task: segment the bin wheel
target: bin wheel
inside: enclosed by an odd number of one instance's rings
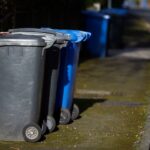
[[[78,105],[74,104],[73,105],[71,117],[72,120],[76,120],[79,116],[80,111]]]
[[[52,130],[53,132],[56,127],[56,123],[55,119],[51,116],[48,116],[47,120],[47,124],[48,130],[51,134]]]
[[[42,131],[42,135],[44,135],[46,133],[47,129],[47,125],[45,121],[46,120],[43,120],[42,129],[41,133]]]
[[[70,111],[66,109],[62,109],[61,111],[59,123],[62,125],[65,125],[69,123],[71,119],[71,115]]]
[[[31,143],[36,142],[37,142],[41,139],[42,133],[41,128],[39,127],[40,126],[34,123],[32,123],[27,125],[26,125],[23,130],[23,136],[25,141],[28,142],[33,142]]]

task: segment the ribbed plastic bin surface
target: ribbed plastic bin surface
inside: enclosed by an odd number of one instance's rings
[[[44,47],[46,46],[45,41],[39,38],[33,36],[11,35],[6,36],[0,36],[0,94],[0,140],[19,141],[24,140],[23,135],[23,128],[27,125],[31,123],[36,123],[34,124],[40,125],[39,118],[40,118],[42,86],[43,82],[44,62],[45,58],[44,51]]]

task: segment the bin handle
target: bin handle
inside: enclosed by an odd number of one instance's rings
[[[42,50],[42,57],[44,54],[46,49],[50,48],[55,42],[52,44],[47,43],[46,45]]]

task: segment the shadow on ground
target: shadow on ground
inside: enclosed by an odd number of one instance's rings
[[[101,104],[107,101],[106,99],[99,99],[85,98],[78,98],[74,99],[74,102],[78,105],[80,109],[80,113],[82,113],[88,109],[88,108],[93,107],[94,104]]]

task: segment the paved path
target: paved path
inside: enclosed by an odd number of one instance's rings
[[[123,52],[122,50],[119,54],[118,49],[116,52],[115,50],[110,54],[113,56],[117,58],[122,58],[135,59],[139,60],[137,59],[149,60],[150,62],[150,48],[134,48],[130,49],[125,49]],[[145,126],[142,132],[142,136],[141,140],[137,146],[137,150],[150,150],[150,103],[149,105],[147,117],[145,124]],[[150,95],[149,96],[150,98]]]
[[[110,51],[109,53],[111,57],[118,58],[128,58],[137,59],[141,59],[150,60],[150,48],[125,48],[127,49],[117,50],[110,50]]]

